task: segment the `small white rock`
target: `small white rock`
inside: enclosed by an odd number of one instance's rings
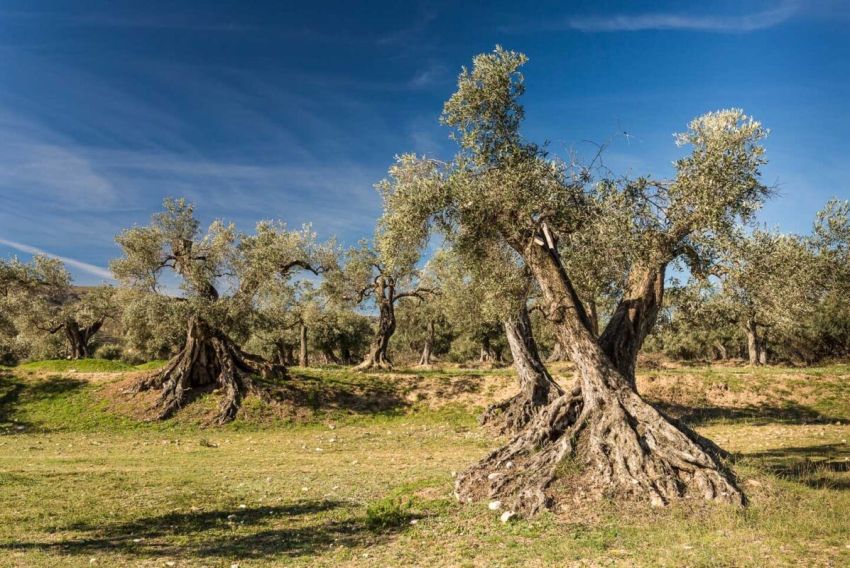
[[[494,511],[500,509],[502,504],[501,501],[496,500],[489,503],[488,506],[489,509]]]
[[[244,504],[240,504],[238,507],[241,509],[245,509],[248,507]]]
[[[410,521],[410,525],[414,525],[418,523],[418,521],[417,519],[413,519]]]
[[[502,475],[496,472],[493,472],[488,475],[488,480],[492,480]]]
[[[515,515],[515,513],[511,511],[504,511],[500,517],[500,521],[503,523],[506,523],[512,519]]]

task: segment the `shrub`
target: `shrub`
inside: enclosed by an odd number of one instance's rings
[[[120,345],[114,344],[104,344],[97,348],[94,354],[95,358],[109,360],[117,360],[122,358],[123,350]]]

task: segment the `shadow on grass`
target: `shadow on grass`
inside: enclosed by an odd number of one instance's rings
[[[57,376],[33,381],[25,381],[18,378],[12,373],[4,370],[0,374],[0,433],[7,432],[15,433],[20,430],[26,430],[34,425],[16,416],[17,409],[23,402],[36,402],[56,397],[79,389],[86,385],[86,381]]]
[[[318,377],[307,374],[294,374],[289,380],[282,382],[272,382],[256,381],[258,385],[264,388],[272,399],[282,402],[289,402],[297,406],[305,407],[315,410],[341,410],[357,413],[370,413],[399,411],[410,405],[393,385],[384,380],[368,376],[354,380],[329,376]]]
[[[284,506],[172,514],[137,519],[131,522],[100,527],[83,524],[73,525],[62,529],[89,533],[83,537],[48,543],[32,542],[0,543],[0,550],[18,551],[33,550],[75,555],[89,555],[99,553],[114,553],[140,557],[171,556],[186,558],[218,557],[228,559],[256,559],[314,555],[335,547],[352,547],[378,544],[407,527],[398,526],[376,531],[370,528],[365,517],[350,515],[340,518],[318,520],[304,517],[348,507],[345,503],[331,500],[302,501]]]
[[[835,443],[810,446],[780,448],[745,454],[746,458],[754,460],[763,468],[780,478],[794,481],[815,489],[850,490],[850,446],[844,443]]]
[[[756,425],[764,425],[770,423],[795,424],[806,423],[810,424],[829,423],[841,420],[848,420],[844,417],[828,416],[810,408],[792,403],[788,403],[782,406],[757,405],[741,407],[731,407],[686,405],[653,400],[653,405],[664,412],[690,425],[695,426],[703,425],[714,422],[738,422]]]

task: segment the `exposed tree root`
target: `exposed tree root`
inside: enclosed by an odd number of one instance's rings
[[[253,385],[252,376],[259,375],[265,378],[285,378],[287,374],[284,366],[265,361],[259,357],[244,352],[224,334],[211,328],[205,321],[195,318],[190,321],[186,345],[164,368],[140,379],[129,392],[134,393],[156,389],[161,390],[160,396],[154,407],[158,419],[169,418],[186,403],[192,389],[219,388],[223,397],[215,423],[222,424],[234,419],[246,394],[251,393],[264,395],[263,390]]]
[[[562,504],[569,494],[576,501],[610,496],[649,500],[655,506],[663,506],[676,499],[703,499],[742,505],[745,498],[731,475],[719,460],[719,448],[687,429],[681,429],[628,388],[608,392],[591,407],[577,389],[558,398],[536,415],[526,428],[505,445],[459,476],[455,486],[458,499],[468,502],[486,499],[500,501],[502,507],[523,516],[531,516],[555,504],[554,494]]]
[[[393,367],[391,362],[386,358],[382,356],[374,356],[370,355],[362,362],[355,367],[354,368],[355,371],[364,371],[377,369],[384,370],[391,370]]]
[[[562,394],[561,388],[555,385],[556,389],[549,390],[548,395],[536,398],[524,390],[509,398],[489,405],[479,418],[479,423],[495,435],[513,435],[521,431],[540,411],[546,407]]]

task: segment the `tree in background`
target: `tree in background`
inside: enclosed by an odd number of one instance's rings
[[[369,301],[373,302],[378,311],[377,323],[370,348],[363,361],[357,366],[357,370],[366,370],[374,368],[385,369],[393,368],[389,355],[389,343],[396,329],[396,321],[395,310],[397,301],[407,298],[414,298],[421,301],[433,291],[419,284],[419,276],[414,265],[419,256],[405,255],[389,257],[384,253],[369,246],[365,241],[361,241],[357,247],[352,247],[347,253],[345,263],[335,287],[339,296],[356,305],[362,305]]]
[[[578,383],[537,415],[516,437],[457,478],[456,492],[462,500],[496,499],[516,513],[532,514],[552,504],[558,493],[551,486],[564,482],[559,473],[563,460],[578,462],[580,471],[570,481],[571,488],[588,496],[613,495],[643,497],[660,506],[678,498],[694,497],[741,504],[744,496],[720,461],[721,451],[715,445],[660,413],[636,393],[634,377],[636,357],[661,308],[667,265],[680,259],[704,264],[716,239],[750,218],[769,192],[759,181],[759,168],[764,162],[760,140],[767,134],[760,124],[737,110],[712,112],[693,121],[676,142],[692,147],[691,153],[676,162],[677,177],[670,182],[645,179],[589,183],[587,172],[572,173],[563,163],[549,159],[543,150],[522,140],[519,131],[524,112],[518,100],[524,89],[520,68],[527,60],[524,55],[500,49],[475,58],[472,69],[461,72],[457,91],[444,106],[443,123],[455,128],[461,151],[449,165],[408,155],[398,158],[396,179],[406,180],[394,187],[396,206],[385,209],[385,216],[396,219],[392,236],[400,246],[421,247],[432,227],[448,228],[454,242],[507,245],[531,271],[543,295],[542,307],[577,368]],[[629,267],[620,301],[599,338],[559,253],[559,239],[608,216],[618,218],[621,239],[629,246]],[[598,242],[598,246],[615,247],[620,243]]]
[[[72,360],[91,357],[94,351],[93,340],[107,320],[117,315],[118,307],[114,300],[114,290],[111,286],[73,287],[70,274],[60,260],[37,256],[29,265],[19,264],[16,273],[25,280],[18,280],[18,291],[12,306],[11,297],[8,297],[18,327],[35,343],[47,336],[60,335],[64,338],[65,355]]]
[[[183,297],[173,301],[185,303],[188,320],[184,346],[163,368],[139,380],[133,391],[156,389],[162,391],[156,407],[158,418],[167,418],[182,406],[193,389],[220,387],[223,393],[217,421],[221,423],[234,419],[245,394],[256,390],[251,377],[255,374],[268,378],[286,377],[286,368],[245,352],[231,336],[247,337],[256,298],[263,288],[278,280],[288,281],[300,269],[319,274],[325,251],[309,230],[289,231],[282,225],[264,222],[258,224],[254,235],[238,235],[234,226],[214,221],[203,236],[192,206],[183,200],[166,199],[163,212],[154,215],[149,226],[127,229],[116,237],[124,255],[111,263],[112,270],[125,286],[150,293],[160,293],[160,282],[163,272],[172,270],[180,279]],[[224,284],[230,288],[229,295],[218,292]]]

